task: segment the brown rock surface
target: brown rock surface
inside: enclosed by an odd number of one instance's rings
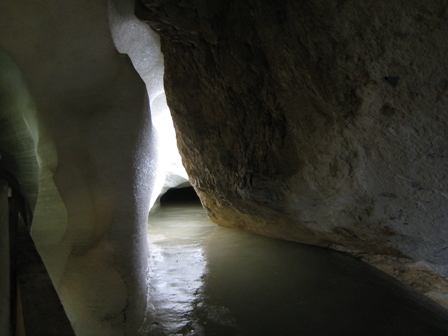
[[[448,2],[435,0],[427,1],[265,1],[261,0],[208,2],[196,0],[172,1],[141,0],[136,10],[138,16],[160,34],[165,61],[165,88],[177,131],[178,143],[185,167],[212,220],[221,225],[241,228],[266,235],[348,251],[358,256],[447,305],[448,249],[448,133]]]

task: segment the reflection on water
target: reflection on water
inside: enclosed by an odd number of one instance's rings
[[[448,335],[448,319],[444,312],[423,297],[408,291],[391,278],[352,258],[339,253],[313,247],[271,239],[216,226],[208,220],[200,205],[176,206],[163,207],[149,218],[148,236],[150,247],[150,299],[155,308],[155,321],[149,335],[313,335]]]
[[[203,277],[207,272],[207,265],[204,251],[208,238],[216,226],[207,219],[202,207],[195,205],[191,206],[178,206],[164,207],[150,217],[148,228],[148,239],[150,247],[149,267],[150,271],[150,291],[149,296],[156,310],[156,323],[153,327],[153,333],[163,335],[182,331],[181,335],[186,334],[190,331],[195,330],[199,332],[200,328],[192,314],[201,291],[204,285]]]

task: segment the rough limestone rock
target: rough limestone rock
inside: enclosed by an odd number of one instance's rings
[[[221,225],[241,228],[262,234],[347,251],[376,266],[448,306],[448,225],[448,2],[439,0],[379,1],[283,1],[255,0],[205,1],[195,0],[173,1],[140,0],[136,8],[137,15],[160,34],[165,62],[165,89],[177,132],[178,142],[185,167],[212,220]]]

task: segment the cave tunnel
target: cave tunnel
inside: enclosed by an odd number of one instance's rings
[[[169,189],[160,199],[161,206],[172,204],[200,204],[200,199],[192,186],[188,187],[174,188]]]
[[[1,178],[1,205],[2,251],[20,241],[10,237],[9,222],[22,233],[19,251],[25,258],[21,295],[2,296],[0,335],[13,336],[14,305],[22,301],[22,335],[122,336],[127,335],[268,335],[285,334],[324,335],[447,335],[448,279],[447,131],[448,127],[448,6],[440,0],[371,2],[311,1],[194,1],[112,0],[40,1],[0,1],[0,167],[15,179]],[[15,286],[4,271],[15,264],[2,255],[2,294]],[[34,299],[46,301],[55,314],[36,307],[37,318],[26,314]],[[31,284],[42,277],[45,289],[28,295],[23,283]],[[26,200],[27,215],[8,205],[20,199]],[[64,322],[56,332],[57,324],[47,322],[54,319]],[[37,275],[28,270],[34,265],[42,271]]]

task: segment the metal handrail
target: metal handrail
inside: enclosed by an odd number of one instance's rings
[[[31,336],[35,333],[41,335],[42,330],[35,330],[39,328],[38,323],[47,328],[51,325],[52,335],[65,336],[74,336],[75,334],[46,269],[35,246],[31,236],[31,225],[32,215],[28,204],[21,191],[20,185],[15,177],[6,170],[0,167],[0,179],[4,180],[8,183],[10,190],[8,199],[9,231],[10,265],[10,332],[11,336],[15,336],[17,328],[17,315],[18,291],[20,287],[29,285],[30,279],[27,278],[28,264],[29,260],[34,263],[33,267],[37,265],[40,270],[39,277],[44,279],[46,284],[48,284],[46,293],[47,297],[41,298],[39,307],[43,309],[35,309],[29,305],[23,303],[28,301],[26,295],[30,293],[25,290],[21,290],[20,299],[22,303],[22,309],[23,319],[25,326],[26,335]],[[55,319],[51,321],[46,321],[40,316],[51,316]],[[41,293],[32,290],[33,300]],[[27,329],[27,323],[31,325]]]

